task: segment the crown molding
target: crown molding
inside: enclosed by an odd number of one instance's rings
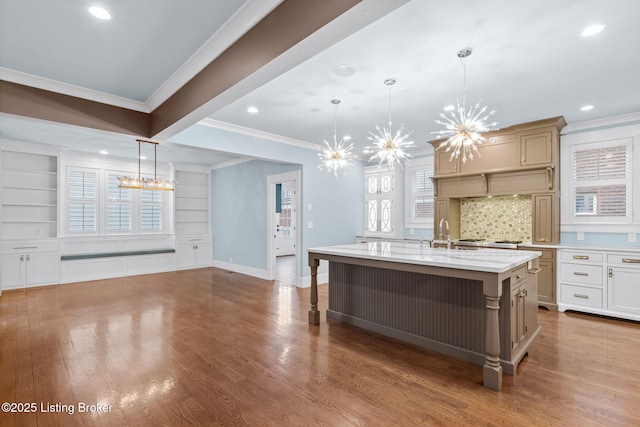
[[[241,126],[219,121],[209,118],[205,118],[197,123],[197,124],[245,135],[299,147],[306,149],[317,151],[322,151],[322,149],[319,145],[287,137]]]
[[[44,90],[96,102],[132,110],[145,113],[150,112],[146,104],[141,102],[74,85],[69,84],[25,73],[20,72],[6,68],[0,66],[0,80]]]

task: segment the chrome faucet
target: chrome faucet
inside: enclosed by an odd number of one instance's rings
[[[443,240],[443,224],[446,225],[446,230],[448,235],[449,233],[449,224],[446,218],[442,218],[439,223],[439,240]]]

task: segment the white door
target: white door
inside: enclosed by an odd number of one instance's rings
[[[295,229],[296,219],[295,217],[296,213],[296,201],[295,180],[281,183],[280,198],[280,206],[275,209],[281,211],[276,213],[275,217],[276,221],[275,230],[275,252],[276,256],[291,255],[295,255],[296,227]]]

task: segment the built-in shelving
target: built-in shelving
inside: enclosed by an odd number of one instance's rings
[[[38,238],[57,237],[57,212],[58,162],[55,156],[39,154],[8,151],[2,151],[2,175],[1,179],[2,195],[2,239]]]
[[[209,173],[177,170],[176,175],[175,204],[175,228],[176,234],[204,234],[208,233],[209,227],[209,197],[208,193],[209,185]]]

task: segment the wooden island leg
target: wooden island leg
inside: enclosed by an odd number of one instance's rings
[[[310,253],[309,260],[309,264],[311,271],[311,281],[310,298],[311,308],[309,312],[309,324],[314,325],[319,325],[320,321],[320,313],[318,310],[318,302],[317,279],[317,272],[319,264],[319,259],[312,257]]]
[[[484,295],[486,299],[486,336],[485,345],[486,359],[483,368],[483,386],[497,391],[501,391],[502,381],[502,369],[500,361],[500,341],[499,318],[499,302],[501,291],[500,283],[495,290],[495,284],[490,291],[485,281],[484,291]]]

